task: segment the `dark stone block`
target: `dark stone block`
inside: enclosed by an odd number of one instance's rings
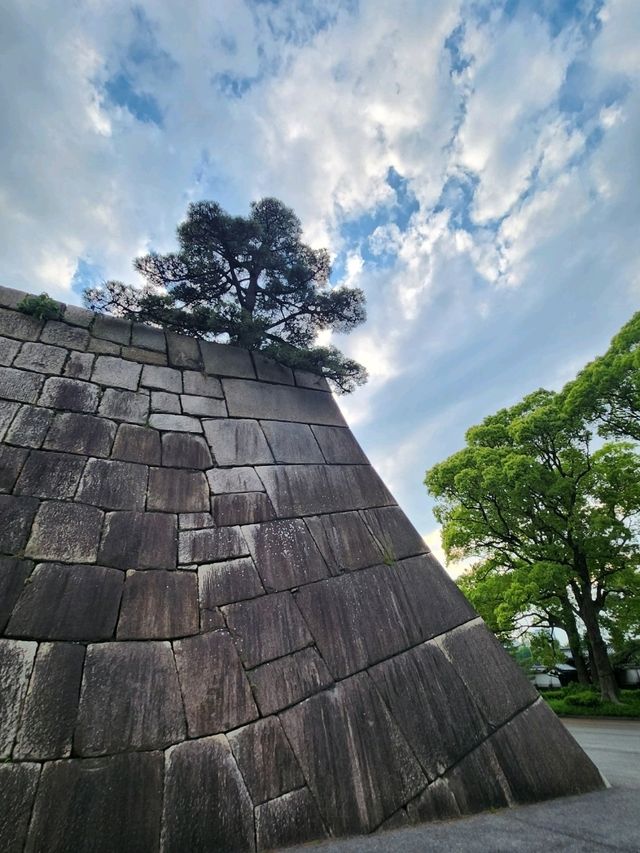
[[[223,385],[230,417],[245,418],[249,417],[272,420],[282,420],[314,424],[345,426],[345,421],[332,395],[313,390],[234,379],[223,379]]]
[[[167,333],[168,359],[170,366],[178,368],[188,368],[199,370],[203,367],[197,339],[172,333]]]
[[[14,419],[7,433],[6,440],[10,443],[26,447],[37,448],[41,447],[53,418],[53,412],[47,409],[29,405],[23,405]]]
[[[203,633],[226,627],[224,619],[219,609],[215,608],[213,609],[201,609],[201,630]]]
[[[320,426],[313,426],[312,429],[327,463],[332,464],[368,464],[367,458],[349,429],[342,427]]]
[[[20,408],[20,404],[16,402],[11,402],[0,399],[0,440],[2,440],[10,425],[13,418]]]
[[[307,842],[328,837],[326,830],[314,799],[308,789],[304,788],[289,793],[258,806],[256,810],[256,834],[258,851],[279,849],[297,843]]]
[[[89,333],[84,329],[76,327],[60,321],[51,320],[46,322],[40,338],[42,342],[53,344],[75,350],[86,350],[89,339]]]
[[[166,343],[165,334],[163,329],[147,326],[142,324],[134,323],[132,329],[131,345],[135,347],[140,347],[163,353],[166,352]]]
[[[98,338],[90,337],[87,348],[91,353],[102,354],[106,354],[118,356],[121,351],[121,347],[117,344],[113,342]]]
[[[67,351],[63,348],[40,343],[35,343],[29,342],[22,345],[20,352],[14,360],[14,367],[21,369],[32,370],[40,373],[51,374],[60,374],[67,356]]]
[[[200,602],[203,609],[211,610],[218,606],[256,597],[264,594],[264,589],[252,560],[248,557],[240,559],[200,566],[198,570],[200,597]]]
[[[0,445],[0,492],[4,493],[9,492],[13,489],[22,467],[27,457],[28,451],[24,449],[4,445]]]
[[[118,429],[112,453],[112,457],[125,461],[135,462],[147,465],[159,465],[161,457],[160,434],[155,430],[145,427],[128,424],[121,424]]]
[[[410,821],[406,809],[400,809],[390,817],[385,820],[378,828],[377,832],[385,832],[406,826],[410,824]]]
[[[149,487],[147,502],[147,509],[169,512],[183,513],[208,511],[210,507],[210,496],[206,478],[203,473],[188,471],[172,468],[150,468]]]
[[[184,701],[189,737],[199,737],[235,728],[257,718],[258,712],[250,687],[233,642],[228,632],[219,630],[175,642],[174,650]]]
[[[314,648],[307,648],[257,667],[249,675],[262,715],[273,713],[301,701],[333,683],[333,680],[324,662]]]
[[[185,433],[162,433],[162,464],[169,467],[199,469],[206,469],[211,467],[213,463],[208,446],[202,437]]]
[[[196,574],[189,572],[144,571],[127,573],[117,631],[117,639],[168,639],[195,634],[199,629],[199,616],[197,582]]]
[[[45,448],[96,457],[105,457],[109,456],[116,432],[116,424],[103,418],[80,414],[57,414],[45,441]]]
[[[37,499],[28,498],[5,495],[0,495],[0,517],[3,521],[0,525],[0,552],[13,555],[24,548],[39,503]]]
[[[86,760],[73,759],[47,763],[43,771],[26,849],[30,853],[71,850],[75,853],[114,853],[119,850],[128,853],[150,853],[159,849],[162,800],[163,758],[161,753],[132,754]]]
[[[0,337],[0,365],[5,366],[9,366],[12,362],[20,348],[20,342],[3,337]]]
[[[328,573],[325,563],[313,539],[301,518],[263,523],[243,528],[248,545],[261,578],[267,590],[279,590],[286,589],[327,577]]]
[[[179,532],[179,552],[178,556],[180,564],[209,563],[248,555],[249,551],[240,528],[229,527],[220,529],[212,528]]]
[[[305,424],[274,421],[263,421],[261,426],[276,462],[283,463],[324,463],[324,458],[309,426]]]
[[[228,737],[232,750],[252,799],[255,804],[259,804],[300,787],[305,783],[302,773],[285,736],[278,718],[274,716],[259,720],[230,733]]]
[[[0,639],[0,759],[7,757],[11,751],[18,726],[22,706],[32,669],[38,643],[4,639]]]
[[[30,561],[23,560],[13,557],[0,557],[0,632],[3,632],[16,602],[23,589],[26,580],[32,571],[33,565]],[[5,520],[0,503],[0,516]]]
[[[107,388],[104,392],[100,405],[99,414],[104,417],[126,422],[144,425],[149,417],[149,398],[148,394],[131,391]]]
[[[155,365],[166,366],[168,362],[166,354],[136,347],[121,347],[121,356],[126,359],[130,360],[142,365],[146,364]]]
[[[5,853],[22,853],[30,819],[38,781],[40,773],[40,766],[36,764],[21,763],[0,765],[0,849]]]
[[[140,749],[145,750],[165,747],[185,738],[184,714],[173,654],[169,642],[115,642],[88,646],[85,664],[78,720],[74,741],[74,750],[78,755],[89,756]]]
[[[166,762],[166,777],[163,816],[163,853],[198,853],[254,851],[254,823],[252,803],[225,737],[219,735],[181,744],[168,750]]]
[[[301,766],[308,784],[317,801],[323,803],[323,815],[334,835],[369,832],[421,791],[427,781],[399,730],[366,674],[361,674],[344,681],[332,689],[321,692],[282,714],[280,718],[289,741]]]
[[[98,559],[103,564],[123,569],[176,569],[177,538],[176,516],[164,513],[144,512],[116,512],[107,514],[105,527]]]
[[[330,390],[327,380],[322,376],[309,371],[295,370],[294,373],[295,382],[298,387],[310,388],[326,392],[329,392]]]
[[[99,509],[74,503],[48,501],[40,504],[25,552],[27,556],[47,560],[60,560],[66,562],[90,563],[96,560],[104,513]]]
[[[207,472],[207,476],[211,491],[215,494],[221,494],[236,493],[256,491],[264,491],[264,487],[260,479],[253,468],[249,467],[237,467],[228,469],[220,468],[212,468]]]
[[[112,460],[88,459],[77,494],[78,500],[108,509],[135,510],[144,510],[147,481],[147,466]]]
[[[359,513],[353,511],[306,518],[305,520],[332,574],[338,574],[345,570],[349,571],[368,567],[382,562],[383,555],[375,539]]]
[[[262,492],[249,492],[214,496],[212,503],[214,523],[219,527],[234,525],[253,524],[274,519],[275,513],[272,505],[266,494]]]
[[[228,345],[210,342],[200,341],[200,345],[205,371],[210,374],[225,376],[249,378],[255,379],[255,375],[250,353],[246,350]]]
[[[227,413],[226,404],[223,400],[210,397],[189,395],[184,394],[180,398],[182,410],[185,414],[195,415],[201,417],[227,418]]]
[[[7,337],[34,341],[38,339],[43,323],[32,316],[27,315],[15,310],[8,310],[5,308],[0,308],[0,334]]]
[[[252,355],[256,371],[257,378],[264,381],[290,385],[294,385],[293,371],[288,367],[272,360],[264,356],[257,352],[253,352]]]
[[[405,558],[427,553],[428,549],[421,535],[417,532],[400,507],[394,506],[363,511],[363,515],[367,523],[386,557],[394,561]]]
[[[105,315],[97,315],[93,324],[92,333],[94,337],[101,338],[122,345],[129,345],[131,338],[131,321],[123,318],[116,317]]]
[[[16,605],[6,630],[8,635],[41,639],[68,640],[92,640],[107,639],[113,635],[118,614],[124,579],[122,573],[116,570],[97,566],[50,564],[40,564],[35,568]]]
[[[85,464],[85,458],[62,453],[32,450],[23,467],[15,487],[15,494],[35,496],[45,498],[71,498],[74,494]]]
[[[40,400],[40,405],[70,411],[94,413],[98,409],[99,387],[91,383],[63,377],[53,377],[46,380]]]
[[[410,822],[417,823],[447,820],[461,816],[461,812],[454,795],[445,779],[440,778],[431,783],[419,796],[407,805],[407,812]]]
[[[198,513],[183,513],[178,516],[179,522],[179,526],[181,530],[192,530],[205,528],[213,526],[213,520],[211,514],[206,512],[202,512]]]
[[[93,364],[95,357],[93,353],[71,352],[68,360],[65,366],[64,375],[70,378],[82,380],[86,380],[90,379]]]
[[[235,466],[250,465],[273,462],[273,458],[257,420],[228,420],[211,420],[204,423],[205,434],[213,452],[217,464],[224,466]]]
[[[236,641],[241,657],[247,667],[253,667],[268,660],[280,657],[310,644],[312,639],[290,592],[272,594],[230,605],[222,608],[227,624]]]
[[[73,731],[76,720],[85,650],[84,646],[66,643],[42,643],[39,647],[23,709],[21,724],[13,754],[14,758],[32,760],[43,760],[70,756]]]

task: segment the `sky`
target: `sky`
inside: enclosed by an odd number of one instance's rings
[[[409,517],[439,555],[439,532],[423,481],[426,469],[464,446],[465,429],[538,387],[559,388],[606,345],[640,305],[640,0],[212,0],[124,2],[120,0],[0,0],[0,283],[81,305],[83,288],[114,278],[136,284],[131,261],[142,253],[175,249],[175,228],[192,200],[214,199],[232,214],[247,215],[250,201],[273,195],[292,207],[302,220],[306,242],[331,250],[334,283],[361,286],[367,295],[369,321],[347,336],[325,336],[369,370],[370,383],[339,402],[361,444]]]

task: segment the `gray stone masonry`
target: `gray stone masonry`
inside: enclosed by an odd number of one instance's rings
[[[183,389],[181,372],[172,368],[145,365],[142,370],[141,385],[148,388],[180,394]]]
[[[100,405],[99,414],[104,417],[136,424],[145,424],[148,418],[149,410],[149,396],[143,393],[107,388],[104,393]]]
[[[66,378],[55,377],[46,380],[40,400],[41,405],[63,410],[92,413],[97,410],[100,390],[98,386],[87,382]]]
[[[106,315],[97,315],[92,326],[92,335],[96,337],[111,341],[117,344],[128,345],[131,339],[131,321]]]
[[[189,368],[197,370],[201,369],[202,363],[197,339],[186,337],[172,333],[167,333],[168,358],[170,366],[180,368]]]
[[[205,435],[210,445],[217,464],[223,466],[234,466],[253,465],[273,462],[273,457],[263,433],[258,422],[254,420],[239,420],[225,419],[204,422]]]
[[[30,373],[12,368],[4,367],[0,369],[0,397],[9,400],[13,400],[26,403],[35,403],[45,378],[40,374]]]
[[[29,405],[25,405],[20,408],[6,434],[7,442],[27,447],[38,448],[42,446],[50,426],[54,418],[53,412],[47,409]]]
[[[132,329],[132,335],[131,342],[132,346],[156,351],[162,353],[166,353],[166,341],[164,331],[161,329],[143,325],[138,323],[134,323]]]
[[[14,360],[14,367],[38,372],[48,374],[61,374],[67,355],[67,351],[59,347],[47,345],[48,344],[26,342],[22,346],[19,353]]]
[[[202,425],[199,418],[184,415],[162,414],[152,414],[149,419],[149,425],[158,430],[179,432],[198,433],[202,433]]]
[[[9,366],[12,362],[20,348],[20,342],[8,338],[0,337],[0,365]]]
[[[92,375],[93,382],[134,391],[137,389],[142,369],[140,365],[123,359],[109,356],[98,356],[96,360]]]
[[[206,417],[217,417],[224,418],[227,414],[226,403],[222,400],[203,396],[181,395],[180,399],[183,413]]]
[[[46,322],[40,338],[42,342],[80,351],[86,351],[89,340],[89,332],[84,329],[69,325],[66,323],[51,320]]]
[[[158,412],[162,413],[181,414],[181,410],[180,399],[179,395],[160,391],[151,391],[151,412],[156,413]]]
[[[223,399],[224,397],[220,380],[200,372],[192,371],[185,371],[183,375],[184,385],[184,394]]]
[[[38,339],[42,327],[42,323],[34,318],[16,311],[8,310],[5,308],[0,308],[0,335],[20,340],[30,341],[34,341]]]
[[[70,378],[85,380],[90,379],[92,367],[95,357],[93,353],[85,353],[72,351],[65,366],[64,375]]]

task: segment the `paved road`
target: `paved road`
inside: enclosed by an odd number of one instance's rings
[[[568,728],[596,764],[611,785],[610,789],[577,797],[558,799],[537,805],[515,808],[455,821],[418,826],[370,836],[316,844],[290,849],[289,853],[420,853],[553,853],[609,853],[616,851],[640,853],[640,721],[575,719],[564,721]]]

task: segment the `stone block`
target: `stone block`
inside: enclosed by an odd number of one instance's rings
[[[90,563],[96,560],[100,535],[104,513],[97,508],[78,504],[53,501],[40,503],[26,549],[25,555],[39,559],[72,562]]]
[[[41,405],[69,411],[94,413],[98,409],[99,387],[91,383],[62,377],[53,377],[46,380],[40,400]]]
[[[132,571],[127,573],[117,630],[117,638],[122,640],[141,639],[168,639],[196,634],[199,629],[199,616],[197,582],[195,574],[191,572],[159,571]]]
[[[119,509],[144,510],[148,468],[143,465],[112,460],[88,459],[77,494],[77,500],[107,509]]]
[[[93,353],[85,353],[72,351],[65,366],[64,375],[70,378],[82,380],[86,380],[90,379],[92,369],[95,357]]]
[[[333,680],[324,662],[315,648],[306,648],[299,651],[264,664],[252,670],[249,676],[262,715],[274,713],[303,700],[332,684]]]
[[[18,341],[3,337],[0,337],[0,365],[5,366],[9,366],[13,361],[20,348],[20,344]]]
[[[273,462],[273,457],[258,422],[254,420],[211,420],[204,423],[205,434],[218,465],[225,466],[240,466]]]
[[[223,385],[230,417],[256,417],[260,419],[282,420],[314,424],[345,426],[345,421],[332,395],[313,390],[234,379],[223,379]]]
[[[184,513],[191,512],[207,512],[210,508],[210,497],[206,478],[203,473],[172,468],[150,468],[149,485],[147,501],[147,509],[168,512]]]
[[[227,417],[227,409],[224,400],[201,396],[181,395],[181,402],[183,413],[201,417],[208,417],[223,418]]]
[[[258,711],[253,698],[250,686],[241,664],[233,642],[227,631],[217,630],[196,637],[192,637],[174,642],[174,652],[184,701],[189,737],[200,737],[236,728],[258,717]]]
[[[281,384],[294,385],[293,371],[288,367],[264,356],[257,352],[253,352],[252,355],[257,377],[259,380]]]
[[[160,414],[152,414],[149,419],[150,426],[159,430],[166,431],[196,433],[202,433],[202,426],[200,420],[195,417],[184,415]]]
[[[133,391],[137,389],[142,368],[139,364],[112,356],[100,355],[96,360],[92,376],[93,382],[104,385],[111,386]]]
[[[156,328],[138,323],[134,323],[132,329],[131,345],[135,347],[140,347],[162,353],[166,353],[166,342],[164,330],[160,328]]]
[[[23,589],[24,585],[32,570],[33,564],[29,561],[19,559],[14,557],[0,556],[0,633],[3,632],[16,602]],[[0,513],[2,508],[0,505]]]
[[[64,322],[71,325],[79,326],[85,328],[89,328],[94,319],[95,315],[92,311],[75,305],[66,305],[64,311]]]
[[[13,418],[20,407],[20,403],[0,400],[0,440],[3,439]]]
[[[182,382],[182,376],[181,371],[166,367],[160,367],[145,365],[142,371],[141,385],[147,388],[181,394],[183,389]]]
[[[43,451],[32,450],[22,469],[14,490],[16,494],[33,496],[45,498],[71,498],[74,494],[85,464],[84,458],[68,454]]]
[[[292,423],[276,421],[263,421],[261,425],[276,462],[285,463],[324,463],[324,458],[309,426],[305,424]]]
[[[147,465],[160,465],[161,456],[160,433],[150,428],[124,423],[119,426],[112,452],[112,457],[125,461],[129,461]]]
[[[221,383],[219,379],[209,376],[205,373],[193,371],[184,371],[183,375],[184,391],[184,395],[193,395],[201,397],[209,397],[223,399],[224,396]]]
[[[256,810],[256,835],[258,851],[280,849],[298,843],[305,843],[329,837],[314,799],[307,787],[291,792],[258,806]]]
[[[214,496],[212,506],[214,523],[218,526],[253,524],[274,519],[275,513],[269,498],[262,492],[249,492]]]
[[[202,369],[202,361],[197,339],[169,332],[166,335],[168,351],[168,359],[170,366],[178,368],[187,368],[198,370]]]
[[[136,347],[122,347],[120,352],[122,357],[139,364],[143,364],[167,366],[167,357],[164,353],[156,352]]]
[[[13,753],[14,758],[22,760],[44,760],[68,757],[71,752],[72,737],[76,719],[85,649],[83,645],[67,643],[40,643],[23,709],[20,727]]]
[[[298,370],[294,371],[295,384],[300,387],[313,389],[329,393],[330,389],[326,379],[322,376],[308,371]]]
[[[87,346],[88,351],[93,353],[119,356],[121,352],[121,347],[116,343],[98,338],[91,337]]]
[[[319,444],[325,459],[328,464],[368,464],[367,458],[349,429],[342,427],[320,426],[312,426],[312,430]]]
[[[363,511],[363,516],[376,539],[386,559],[394,561],[405,558],[427,553],[428,549],[424,540],[409,521],[399,506],[390,506],[382,508]]]
[[[179,522],[179,526],[181,530],[192,530],[205,528],[213,526],[213,519],[210,513],[206,513],[190,513],[180,514],[178,518]]]
[[[19,722],[22,707],[32,669],[38,643],[6,639],[0,639],[0,760],[10,755],[13,745]]]
[[[0,516],[2,520],[0,527],[0,552],[7,554],[15,554],[23,549],[27,540],[35,514],[39,504],[38,499],[0,494]]]
[[[248,378],[255,379],[255,374],[250,353],[246,350],[224,344],[200,341],[200,347],[206,373],[222,376]]]
[[[137,569],[176,569],[177,538],[176,516],[164,513],[148,512],[125,512],[107,513],[98,560],[103,564],[124,570]]]
[[[305,518],[306,523],[332,574],[365,568],[382,562],[383,554],[371,532],[358,512],[353,511]]]
[[[246,667],[254,667],[265,662],[288,654],[310,644],[313,640],[291,594],[287,592],[280,592],[225,606],[222,610],[229,628],[236,642],[241,657]]]
[[[151,391],[151,412],[155,413],[159,412],[161,413],[180,414],[182,410],[180,404],[180,399],[179,395],[173,394],[168,392],[156,391]]]
[[[62,451],[86,456],[103,457],[109,456],[116,432],[116,424],[106,419],[89,415],[73,413],[58,413],[48,434],[44,445],[46,449]]]
[[[243,531],[259,574],[267,590],[280,590],[287,589],[328,577],[327,567],[314,541],[302,519],[289,519],[245,527]]]
[[[211,851],[255,851],[253,806],[240,773],[236,765],[225,737],[218,735],[180,744],[167,751],[163,821],[163,853],[207,853]]]
[[[427,781],[416,760],[367,675],[360,674],[316,695],[283,713],[280,719],[310,788],[317,801],[323,803],[323,815],[334,836],[370,832],[423,789]]]
[[[233,753],[254,803],[259,804],[300,787],[305,783],[299,766],[287,741],[278,719],[274,716],[259,720],[230,733],[228,737]]]
[[[89,339],[89,333],[83,328],[58,321],[50,320],[46,322],[41,334],[40,339],[43,343],[51,344],[78,351],[82,351],[86,350]]]
[[[0,367],[0,397],[8,400],[12,400],[25,403],[35,403],[42,387],[44,380],[44,376],[36,373],[31,373],[8,367]]]
[[[32,295],[27,292],[18,289],[0,286],[0,306],[14,310],[17,310],[19,305],[25,297]]]
[[[83,565],[67,565],[52,563],[37,565],[14,608],[6,630],[7,635],[48,640],[84,641],[107,639],[114,634],[124,579],[123,574],[115,569]]]
[[[53,413],[47,409],[29,405],[23,405],[13,421],[7,432],[7,442],[26,447],[37,448],[41,447],[53,418]]]
[[[175,664],[169,642],[141,641],[107,643],[88,646],[84,670],[78,719],[74,741],[74,752],[81,756],[94,756],[132,750],[146,750],[165,747],[186,737],[182,701]]]
[[[148,853],[159,850],[163,779],[163,754],[157,752],[109,756],[105,758],[88,760],[71,759],[47,763],[42,774],[26,849],[30,853],[71,850],[75,853],[114,853],[121,850],[130,853]]]
[[[136,424],[146,424],[149,414],[149,396],[146,394],[123,390],[118,390],[107,388],[104,393],[100,405],[99,414],[104,417]]]
[[[213,463],[208,446],[201,436],[183,433],[162,433],[162,465],[177,468],[205,469],[210,468]]]
[[[228,469],[214,468],[207,472],[207,476],[211,491],[215,494],[224,494],[257,491],[264,491],[264,487],[260,479],[252,467],[237,467]]]
[[[14,367],[34,371],[41,373],[60,375],[67,356],[67,351],[62,348],[41,343],[28,342],[23,344],[21,349],[14,361]]]
[[[22,313],[18,311],[0,308],[0,335],[20,340],[33,341],[37,340],[40,334],[42,323],[34,317]]]
[[[13,447],[6,445],[0,445],[0,492],[6,493],[12,490],[28,455],[28,450],[21,448]]]
[[[22,853],[27,833],[40,772],[40,765],[28,763],[0,765],[0,848],[6,853]]]
[[[211,610],[201,610],[201,632],[203,633],[226,627],[224,619],[219,609],[215,608]]]
[[[229,527],[225,528],[211,528],[200,530],[181,531],[179,535],[179,564],[197,564],[214,562],[248,555],[248,548],[240,528]]]
[[[97,314],[92,329],[92,335],[97,338],[101,338],[122,345],[129,345],[131,338],[131,321],[126,319],[107,315]]]
[[[248,557],[206,565],[201,565],[198,570],[200,606],[205,610],[212,610],[218,606],[260,596],[265,592],[252,560]]]

